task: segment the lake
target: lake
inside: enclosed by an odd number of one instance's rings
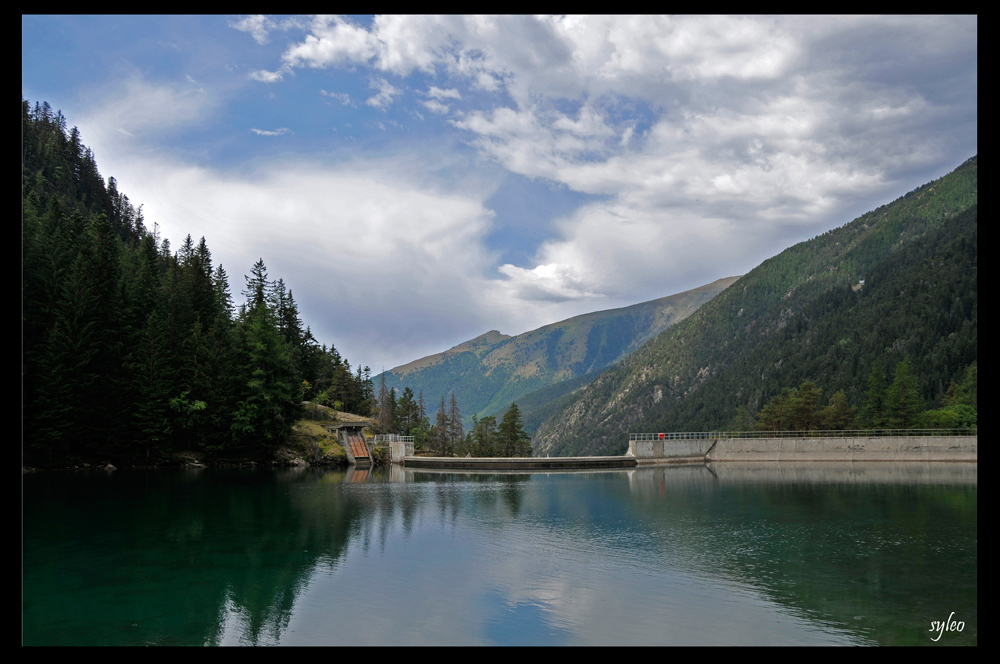
[[[93,471],[34,472],[23,476],[23,643],[27,645],[465,645],[689,645],[977,645],[977,465],[968,463],[716,464],[709,466],[661,467],[595,472],[501,474],[454,473],[380,468],[370,472],[316,469]],[[950,621],[951,629],[931,631],[931,621]]]

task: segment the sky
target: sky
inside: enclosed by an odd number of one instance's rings
[[[303,16],[22,16],[22,97],[60,109],[95,154],[101,175],[112,178],[175,249],[187,234],[205,238],[215,263],[224,265],[237,303],[254,262],[262,258],[272,279],[283,278],[316,339],[377,372],[438,352],[493,329],[514,335],[583,313],[644,302],[746,272],[781,250],[834,228],[957,167],[977,152],[978,19],[974,16],[867,17]]]

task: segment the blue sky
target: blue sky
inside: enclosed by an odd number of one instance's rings
[[[215,261],[226,267],[237,300],[251,265],[259,258],[292,289],[304,319],[320,342],[336,345],[353,364],[390,368],[495,329],[511,335],[578,314],[657,298],[750,270],[768,257],[944,174],[977,152],[977,17],[599,17],[23,16],[22,21],[22,96],[60,108],[94,151],[103,176],[112,176],[175,248],[185,235],[205,236]]]

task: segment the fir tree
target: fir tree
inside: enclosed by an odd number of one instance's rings
[[[879,360],[873,364],[869,377],[865,400],[859,415],[862,426],[866,428],[883,428],[887,425],[886,410],[886,396],[885,371],[883,362]]]
[[[513,457],[522,456],[531,456],[530,436],[525,433],[519,409],[513,402],[510,407],[505,413],[498,429],[501,456]]]
[[[843,390],[838,390],[835,394],[830,397],[829,405],[822,410],[819,414],[819,420],[823,429],[828,430],[847,430],[856,428],[856,419],[855,415],[856,409],[848,404],[847,398]]]
[[[802,431],[814,430],[819,428],[818,408],[822,392],[812,380],[805,380],[796,392],[791,405],[791,430]]]
[[[464,440],[464,434],[461,416],[455,394],[453,392],[450,399],[448,417],[448,431],[449,447],[457,450],[458,445]]]
[[[758,415],[757,429],[761,431],[780,431],[791,430],[794,395],[794,391],[788,388],[783,388],[779,394],[772,398],[770,402],[764,406]]]
[[[449,456],[449,423],[446,411],[444,395],[442,394],[437,414],[434,432],[435,446],[438,452],[439,456]]]
[[[390,394],[386,384],[385,375],[384,370],[380,376],[378,392],[377,403],[378,412],[377,415],[377,423],[378,433],[387,434],[393,432],[392,414],[390,404]]]

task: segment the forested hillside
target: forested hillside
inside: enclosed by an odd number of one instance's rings
[[[79,132],[47,105],[22,101],[22,414],[24,463],[62,465],[79,461],[151,462],[176,450],[195,450],[218,456],[267,456],[285,439],[305,399],[339,403],[340,409],[367,415],[373,402],[368,367],[354,371],[333,347],[320,346],[300,320],[291,290],[280,280],[270,280],[263,259],[253,266],[242,290],[246,302],[234,307],[227,273],[221,265],[214,266],[205,238],[195,243],[190,234],[176,250],[146,227],[141,211],[119,190],[113,177],[105,185],[91,151],[81,144]]]
[[[425,357],[385,373],[386,385],[400,392],[407,387],[432,399],[444,394],[455,394],[467,418],[499,415],[514,403],[531,394],[532,408],[537,410],[569,390],[559,388],[548,390],[544,389],[571,379],[577,379],[572,385],[584,384],[589,379],[578,380],[583,376],[594,375],[634,350],[647,340],[688,316],[735,281],[737,277],[729,277],[689,291],[626,307],[584,314],[512,337],[494,330],[442,353]]]
[[[773,396],[810,379],[828,396],[842,389],[852,407],[859,407],[874,367],[890,368],[905,360],[911,368],[924,409],[939,406],[951,382],[960,383],[977,358],[977,158],[973,157],[953,172],[820,237],[796,245],[761,264],[684,322],[672,327],[593,381],[538,428],[533,443],[536,454],[621,453],[627,446],[628,431],[699,431],[743,426],[739,414],[757,413]]]

